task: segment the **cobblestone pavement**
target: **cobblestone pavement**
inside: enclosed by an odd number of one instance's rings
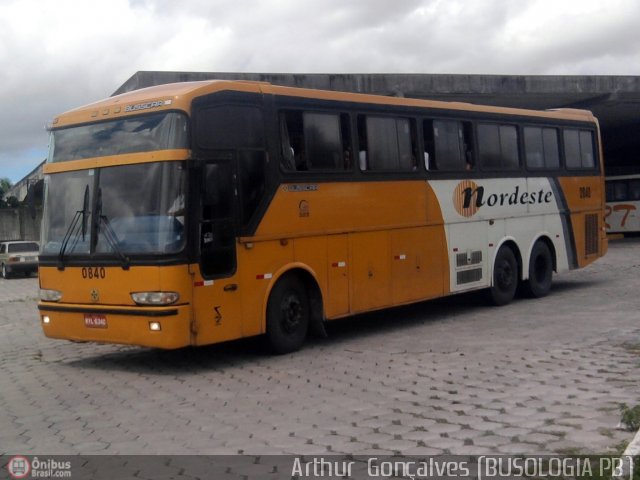
[[[266,356],[256,339],[197,349],[163,351],[119,346],[73,343],[43,338],[36,308],[37,278],[0,281],[0,454],[39,454],[320,454],[329,452],[358,454],[523,453],[608,453],[635,435],[618,429],[620,403],[640,404],[640,281],[640,238],[612,242],[607,256],[586,269],[554,277],[553,293],[541,300],[520,299],[503,308],[486,307],[479,295],[465,295],[366,315],[329,325],[329,340],[314,340],[303,351],[287,356]]]

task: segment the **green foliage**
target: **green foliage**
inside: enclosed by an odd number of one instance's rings
[[[625,404],[620,404],[621,418],[621,423],[630,431],[635,431],[640,429],[640,404],[633,407],[630,407]]]
[[[8,206],[8,202],[4,200],[4,196],[7,191],[11,188],[12,184],[11,180],[9,178],[5,177],[4,178],[0,178],[0,208]]]

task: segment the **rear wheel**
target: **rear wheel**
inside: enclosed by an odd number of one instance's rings
[[[518,283],[518,265],[516,257],[511,248],[504,246],[500,248],[496,257],[493,272],[493,284],[489,291],[489,298],[494,305],[500,306],[508,304],[514,298]]]
[[[310,307],[308,294],[303,284],[293,275],[286,275],[277,282],[270,295],[267,306],[267,339],[271,348],[275,353],[282,354],[299,350],[304,343],[309,325]]]
[[[534,244],[529,263],[529,278],[525,285],[525,292],[529,295],[537,298],[545,296],[549,293],[552,284],[553,264],[552,254],[547,244],[543,241],[539,241]]]

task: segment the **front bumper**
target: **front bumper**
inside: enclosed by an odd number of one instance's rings
[[[5,264],[6,271],[8,274],[21,273],[34,273],[38,272],[38,262],[26,261],[24,262],[13,262]]]
[[[64,304],[41,301],[38,305],[43,331],[46,337],[69,340],[134,345],[167,349],[174,349],[191,345],[190,305],[180,305],[164,307],[129,307],[80,304]]]

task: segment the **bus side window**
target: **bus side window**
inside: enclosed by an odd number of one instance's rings
[[[280,124],[281,146],[282,160],[281,165],[285,171],[301,171],[308,170],[307,158],[304,150],[303,121],[302,111],[284,111],[280,113]]]
[[[250,221],[253,214],[256,210],[265,190],[266,155],[264,151],[256,150],[241,150],[239,153],[239,173],[241,197],[241,210],[242,224],[247,225]]]
[[[614,201],[628,201],[628,186],[626,181],[619,181],[614,183]]]
[[[532,169],[547,169],[552,170],[560,167],[557,131],[553,128],[525,126],[523,130],[524,136],[525,160],[527,168]]]
[[[361,170],[386,171],[417,171],[415,120],[410,118],[400,117],[367,116],[361,115],[358,120],[359,162]]]
[[[566,165],[568,169],[592,169],[596,167],[594,149],[593,132],[585,130],[565,129],[563,132],[563,139]]]
[[[351,168],[352,162],[351,145],[349,125],[349,116],[345,114],[326,112],[312,112],[287,110],[280,113],[281,164],[283,171],[343,171]]]
[[[367,132],[366,127],[365,116],[359,115],[357,121],[358,152],[358,158],[359,168],[361,171],[365,171],[368,169],[368,165],[367,138]]]
[[[482,168],[492,170],[516,170],[519,166],[518,132],[516,126],[512,125],[487,124],[478,124],[478,145],[480,161]]]
[[[304,128],[305,152],[307,152],[307,161],[309,170],[340,170],[344,169],[344,152],[341,119],[340,114],[326,113],[305,112],[303,116]]]
[[[473,170],[474,164],[472,127],[471,123],[454,120],[426,120],[423,126],[423,135],[425,143],[425,153],[428,158],[428,168],[432,170],[453,171]]]

